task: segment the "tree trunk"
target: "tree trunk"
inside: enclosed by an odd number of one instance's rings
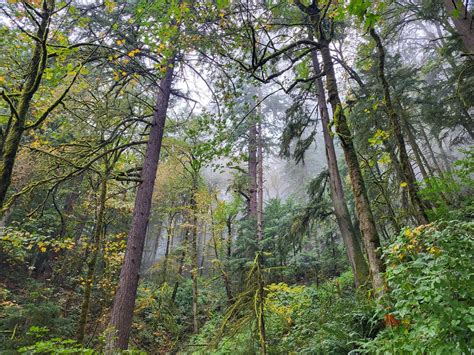
[[[382,84],[384,100],[391,126],[397,145],[399,152],[399,156],[403,174],[404,182],[406,182],[410,197],[411,202],[415,213],[416,218],[419,224],[426,224],[429,222],[425,211],[426,207],[418,194],[418,188],[416,180],[407,152],[399,117],[393,106],[388,82],[385,75],[385,51],[383,45],[379,36],[373,28],[371,28],[370,33],[376,44],[378,51],[379,61],[378,65],[379,77]]]
[[[257,239],[261,241],[263,238],[263,151],[262,128],[260,121],[257,128],[258,132],[257,149]]]
[[[356,287],[363,285],[367,281],[368,275],[368,268],[363,255],[362,249],[357,238],[345,199],[342,183],[337,163],[337,159],[333,140],[329,126],[330,122],[322,78],[316,79],[316,89],[325,145],[325,149],[328,167],[331,196],[332,201],[336,218],[354,276]],[[316,51],[311,52],[313,69],[316,76],[321,74],[320,66]]]
[[[127,349],[132,321],[139,278],[139,273],[147,227],[150,212],[152,197],[164,131],[174,69],[174,57],[168,62],[166,74],[160,82],[155,108],[141,175],[141,181],[136,196],[133,216],[126,248],[125,256],[121,271],[119,284],[115,298],[110,321],[111,332],[108,344],[108,349]],[[111,338],[116,336],[116,339]]]
[[[447,13],[451,18],[466,50],[470,54],[474,54],[474,31],[473,20],[471,15],[464,5],[462,0],[443,0]]]
[[[256,221],[257,209],[257,126],[255,121],[255,117],[251,117],[251,125],[248,132],[249,136],[248,147],[249,152],[248,163],[248,171],[249,191],[248,214],[251,220]]]
[[[257,196],[256,207],[257,229],[257,237],[258,259],[259,269],[263,267],[262,247],[263,235],[263,152],[262,129],[261,124],[259,121],[257,131],[257,161],[256,168]],[[264,314],[265,292],[264,288],[265,288],[262,272],[260,271],[258,295],[258,316],[257,323],[259,331],[260,347],[260,354],[267,354],[266,345],[266,334]],[[259,117],[260,121],[261,117]]]
[[[443,147],[443,143],[441,138],[437,137],[436,136],[436,141],[437,141],[440,152],[440,155],[442,159],[444,167],[446,172],[451,172],[451,165],[449,161],[448,156],[446,152]]]
[[[167,229],[167,235],[165,251],[162,274],[162,283],[165,283],[166,281],[167,272],[168,260],[170,250],[170,246],[172,237],[173,229],[173,223],[174,215],[170,216],[169,224]]]
[[[197,176],[193,176],[193,189],[190,202],[192,216],[191,239],[190,247],[191,263],[192,291],[192,301],[193,323],[193,333],[197,334],[199,330],[198,313],[198,246],[197,235],[198,229],[197,222],[198,224],[197,215],[197,206],[196,195],[198,186],[197,185]]]
[[[51,16],[54,10],[54,0],[42,1],[41,21],[36,32],[35,37],[43,42],[37,40],[34,47],[28,70],[28,74],[26,79],[22,86],[22,90],[19,96],[17,104],[11,103],[15,111],[10,113],[12,122],[8,127],[4,135],[4,140],[0,145],[0,211],[2,210],[11,181],[16,156],[20,146],[21,139],[25,129],[25,125],[29,111],[30,105],[34,95],[39,87],[46,64],[47,58],[47,46],[45,45],[48,35]]]
[[[160,240],[163,226],[161,221],[159,221],[157,225],[157,231],[155,239],[153,241],[151,248],[144,259],[144,260],[146,264],[146,269],[152,266],[154,261],[155,261],[155,256],[160,244]]]
[[[366,189],[352,137],[342,106],[339,95],[336,78],[328,40],[320,40],[324,69],[326,76],[326,85],[330,103],[332,108],[335,127],[342,146],[351,181],[352,188],[356,204],[356,209],[358,216],[361,230],[368,259],[373,286],[377,293],[383,293],[384,282],[383,275],[385,268],[381,257],[380,242],[372,212],[368,198]]]
[[[229,216],[226,221],[227,229],[227,235],[226,244],[227,252],[227,256],[229,259],[232,255],[232,219],[230,215]]]
[[[384,186],[383,181],[382,173],[379,166],[378,162],[376,161],[373,168],[369,168],[373,177],[374,177],[374,182],[379,189],[381,194],[385,201],[388,211],[388,217],[394,229],[395,233],[397,233],[400,231],[400,227],[398,223],[394,209],[392,205],[392,201],[390,199]],[[380,224],[381,228],[385,228],[383,222]],[[375,169],[375,173],[373,172]]]
[[[199,276],[203,277],[205,265],[208,245],[207,240],[207,224],[204,224],[201,233],[202,238],[199,238],[199,234],[197,235],[198,245],[197,251],[198,259],[197,257],[199,268]],[[201,256],[199,261],[199,252]]]
[[[404,122],[404,128],[406,132],[415,155],[416,160],[421,172],[424,179],[428,179],[434,176],[434,172],[427,162],[427,161],[416,140],[416,138],[406,118],[402,114],[402,118]]]
[[[100,195],[97,217],[97,221],[95,226],[92,249],[92,254],[87,265],[88,269],[85,284],[84,294],[78,327],[77,342],[83,343],[85,335],[85,331],[87,323],[87,318],[89,310],[92,288],[93,290],[95,271],[96,267],[103,235],[104,233],[104,220],[106,208],[105,207],[107,192],[107,176],[102,176]]]
[[[441,169],[440,165],[435,155],[433,150],[429,139],[422,125],[420,123],[420,131],[422,135],[425,142],[426,147],[428,150],[429,155],[440,176],[444,175],[443,174],[443,169]]]

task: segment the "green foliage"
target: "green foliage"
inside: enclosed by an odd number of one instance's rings
[[[388,265],[386,276],[389,291],[384,299],[384,307],[379,310],[379,315],[387,317],[387,311],[395,318],[395,322],[389,327],[381,332],[374,340],[364,344],[363,348],[369,353],[399,353],[424,354],[428,353],[447,354],[470,354],[474,348],[474,296],[474,265],[471,260],[474,253],[474,222],[455,221],[444,221],[411,229],[406,228],[389,247],[384,254]]]
[[[0,306],[0,339],[1,349],[9,350],[33,344],[40,338],[44,340],[54,337],[74,337],[74,317],[68,319],[63,316],[64,311],[57,299],[55,299],[54,290],[36,281],[29,280],[20,285],[24,293],[17,294],[17,292],[2,292]]]
[[[178,306],[171,302],[172,287],[165,283],[160,287],[159,284],[151,282],[145,282],[140,285],[137,298],[135,312],[135,320],[132,337],[135,342],[144,350],[151,351],[158,348],[169,351],[173,349],[173,338],[178,338],[183,330],[183,323],[186,324],[185,320],[183,316],[191,313],[191,299],[187,300],[181,307],[179,305],[183,303],[181,293],[178,297]],[[191,294],[191,290],[187,287],[189,295]]]
[[[465,157],[459,160],[454,163],[451,171],[447,172],[440,176],[434,177],[424,180],[424,187],[420,191],[421,196],[426,200],[431,202],[434,206],[434,210],[428,211],[432,220],[441,219],[449,219],[462,218],[466,219],[474,217],[474,201],[472,197],[474,190],[474,182],[473,178],[474,170],[474,147],[464,151]]]
[[[269,285],[274,288],[267,297],[273,304],[269,302],[267,322],[269,331],[269,338],[274,340],[269,344],[270,352],[275,354],[292,352],[325,354],[338,353],[346,353],[356,348],[356,342],[373,335],[377,330],[378,324],[373,322],[373,308],[367,300],[354,293],[352,276],[349,272],[334,280],[327,282],[319,287],[312,286],[308,287],[303,286]]]
[[[380,13],[383,9],[384,5],[384,1],[380,0],[350,0],[347,9],[350,14],[357,16],[360,22],[363,22],[365,28],[371,28],[379,21],[381,17]]]
[[[267,338],[268,354],[297,353],[315,353],[319,354],[346,353],[357,348],[357,343],[375,335],[381,325],[373,320],[374,312],[374,306],[360,295],[354,294],[353,279],[351,273],[346,273],[337,279],[327,282],[319,287],[314,286],[294,285],[290,286],[284,283],[270,284],[265,287],[265,322]],[[254,336],[249,325],[238,327],[239,323],[228,325],[234,330],[219,340],[218,346],[214,349],[205,351],[205,353],[221,354],[231,351],[239,354],[254,353],[258,351],[257,340]],[[194,337],[191,344],[192,349],[203,349],[213,340],[219,323],[217,317],[204,326],[200,334]],[[196,353],[204,353],[197,350]]]
[[[40,228],[37,228],[35,232],[30,232],[17,226],[11,225],[11,226],[4,228],[0,237],[0,265],[3,264],[12,267],[21,265],[22,266],[28,266],[28,257],[31,257],[35,253],[45,253],[49,251],[59,252],[61,250],[70,250],[74,248],[74,241],[70,238],[65,238],[61,240],[55,239],[47,235],[48,231],[44,231]]]
[[[87,355],[97,354],[97,352],[91,349],[87,349],[83,347],[74,340],[64,340],[60,338],[55,338],[43,341],[39,341],[30,346],[27,346],[19,349],[19,353],[32,354],[89,354]]]

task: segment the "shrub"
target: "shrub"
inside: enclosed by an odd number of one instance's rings
[[[389,318],[389,326],[378,335],[374,340],[364,344],[364,349],[370,353],[392,353],[396,352],[417,354],[428,353],[451,354],[471,353],[474,349],[473,343],[474,321],[474,264],[471,259],[474,254],[474,222],[453,221],[443,222],[422,226],[413,229],[406,228],[402,232],[386,251],[385,256],[388,265],[386,275],[389,291],[379,312],[380,317]]]
[[[474,202],[472,197],[474,190],[474,180],[472,179],[474,172],[474,147],[464,151],[465,157],[455,162],[450,172],[446,172],[441,176],[425,179],[423,184],[424,186],[420,191],[421,197],[434,205],[433,209],[427,211],[431,220],[444,219],[472,219],[474,216]]]

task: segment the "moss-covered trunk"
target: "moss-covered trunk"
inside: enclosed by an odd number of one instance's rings
[[[337,82],[332,58],[329,47],[329,41],[321,38],[320,43],[322,47],[321,52],[323,60],[323,68],[326,75],[326,86],[329,98],[328,98],[333,111],[333,119],[337,134],[340,139],[349,173],[361,230],[368,259],[373,286],[378,293],[383,292],[384,281],[383,280],[384,265],[381,257],[380,242],[362,174],[351,134],[346,117],[343,110],[339,95]]]
[[[395,139],[399,153],[399,157],[401,165],[404,181],[406,183],[410,198],[416,218],[419,224],[428,224],[428,218],[425,211],[426,207],[419,196],[417,183],[406,148],[405,142],[399,117],[393,105],[391,97],[389,85],[385,75],[385,51],[383,45],[379,36],[373,28],[370,30],[370,34],[375,41],[378,52],[378,72],[383,90],[384,102],[391,125],[391,129]]]
[[[316,80],[316,90],[322,126],[325,145],[325,149],[328,166],[329,178],[331,194],[331,198],[336,218],[354,276],[357,287],[363,285],[366,281],[369,275],[367,264],[364,258],[363,253],[353,226],[345,198],[341,179],[337,163],[337,159],[333,139],[329,128],[330,122],[322,78],[320,76],[321,73],[319,61],[315,50],[311,54],[314,73],[319,77]]]
[[[47,58],[47,48],[46,44],[48,35],[51,16],[54,10],[54,0],[43,1],[41,13],[41,21],[35,34],[36,40],[29,66],[27,76],[18,99],[16,102],[10,98],[11,124],[4,134],[5,138],[1,145],[0,156],[0,212],[4,204],[11,181],[15,160],[19,149],[22,136],[24,132],[32,98],[38,89],[45,69]]]

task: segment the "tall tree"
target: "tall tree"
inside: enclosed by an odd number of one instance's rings
[[[374,289],[378,292],[383,292],[384,283],[383,278],[383,273],[385,269],[381,255],[380,242],[362,173],[352,137],[352,133],[349,127],[339,94],[337,79],[334,68],[333,60],[329,46],[331,41],[333,25],[327,22],[333,21],[326,18],[321,18],[322,10],[314,0],[311,5],[306,6],[298,0],[294,2],[302,12],[308,16],[314,29],[319,44],[323,63],[323,69],[326,75],[326,88],[328,95],[328,100],[331,106],[333,113],[333,121],[342,146],[351,181],[351,184],[356,204],[356,208],[359,220],[369,264],[370,272]],[[327,32],[328,27],[330,32]]]
[[[325,146],[325,150],[328,167],[331,197],[337,222],[343,239],[350,264],[355,278],[355,282],[357,286],[363,285],[368,277],[368,268],[351,219],[345,198],[343,187],[338,167],[336,154],[332,134],[330,127],[330,120],[322,78],[318,77],[316,80],[316,86],[317,100],[319,108]],[[313,69],[317,76],[321,75],[320,63],[315,49],[311,54]]]
[[[119,283],[113,306],[110,323],[111,328],[108,343],[109,350],[117,348],[127,350],[134,309],[140,269],[152,199],[153,192],[162,143],[174,72],[175,58],[174,52],[167,62],[165,73],[159,84],[154,112],[142,169],[140,176],[141,181],[135,199],[135,206],[128,238],[124,261],[121,270]]]
[[[416,180],[407,151],[404,137],[402,129],[402,124],[399,116],[395,109],[391,96],[390,89],[385,73],[385,50],[379,35],[377,33],[373,27],[369,31],[376,44],[378,55],[378,74],[382,85],[384,101],[391,126],[391,128],[396,140],[404,181],[407,185],[412,204],[418,223],[423,224],[428,224],[428,219],[425,211],[426,207],[418,194],[418,189]]]

